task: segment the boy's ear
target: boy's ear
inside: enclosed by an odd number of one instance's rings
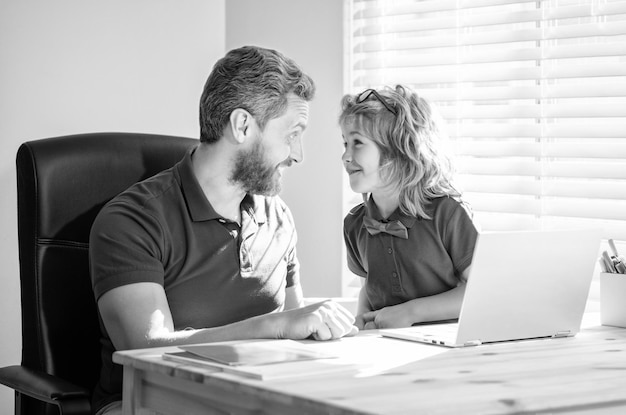
[[[238,109],[233,110],[230,116],[230,126],[232,135],[236,142],[240,144],[245,142],[246,138],[250,137],[251,129],[252,117],[250,113],[243,109],[238,108]]]

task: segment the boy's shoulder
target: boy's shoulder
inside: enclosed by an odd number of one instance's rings
[[[345,219],[352,218],[362,217],[365,215],[366,211],[365,203],[360,203],[352,208],[348,213],[345,218]]]
[[[345,217],[344,220],[344,228],[347,232],[352,228],[360,228],[362,220],[366,213],[366,208],[364,203],[360,203],[351,209]]]
[[[430,207],[433,216],[448,216],[460,209],[462,211],[468,214],[470,217],[473,216],[471,208],[467,202],[461,199],[449,196],[442,196],[431,199]]]

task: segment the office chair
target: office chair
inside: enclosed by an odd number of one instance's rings
[[[90,280],[88,262],[88,245],[90,228],[101,207],[113,197],[131,185],[172,166],[182,158],[187,150],[199,142],[191,138],[131,133],[95,133],[43,139],[22,143],[17,154],[18,234],[21,292],[22,328],[22,352],[21,365],[0,368],[0,383],[15,389],[15,415],[66,414],[91,414],[90,396],[99,376],[100,365],[99,320]]]

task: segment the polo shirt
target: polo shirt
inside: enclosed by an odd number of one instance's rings
[[[432,219],[428,219],[406,215],[398,209],[385,221],[379,212],[374,200],[370,197],[367,201],[353,208],[344,219],[344,238],[346,246],[348,267],[354,273],[366,279],[365,290],[372,311],[395,305],[417,298],[438,294],[456,287],[462,280],[461,274],[470,265],[478,232],[472,220],[471,215],[465,204],[449,197],[433,198],[428,206],[428,212]],[[363,224],[365,215],[382,222],[398,220],[407,228],[408,240],[382,232],[371,236]]]
[[[90,264],[92,284],[96,300],[111,289],[124,285],[142,282],[158,283],[164,287],[171,311],[175,329],[216,327],[281,309],[285,301],[285,288],[299,284],[299,267],[296,255],[296,232],[291,212],[279,197],[246,195],[241,204],[241,226],[220,216],[212,207],[193,173],[191,157],[192,150],[175,166],[131,187],[108,203],[97,216],[90,233]],[[112,363],[113,344],[102,325],[103,363],[100,380],[94,395],[94,403],[100,407],[111,401],[121,399],[122,367]]]

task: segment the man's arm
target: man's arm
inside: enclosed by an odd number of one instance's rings
[[[299,283],[286,288],[285,300],[285,304],[284,309],[287,310],[299,308],[304,306],[304,299],[302,289]]]
[[[101,296],[97,303],[106,329],[116,349],[121,350],[194,343],[259,338],[279,338],[302,339],[312,337],[318,340],[329,340],[356,333],[357,329],[353,326],[354,318],[346,309],[336,303],[328,301],[278,313],[270,313],[220,327],[175,331],[170,310],[163,287],[155,283],[135,283],[112,289]]]

